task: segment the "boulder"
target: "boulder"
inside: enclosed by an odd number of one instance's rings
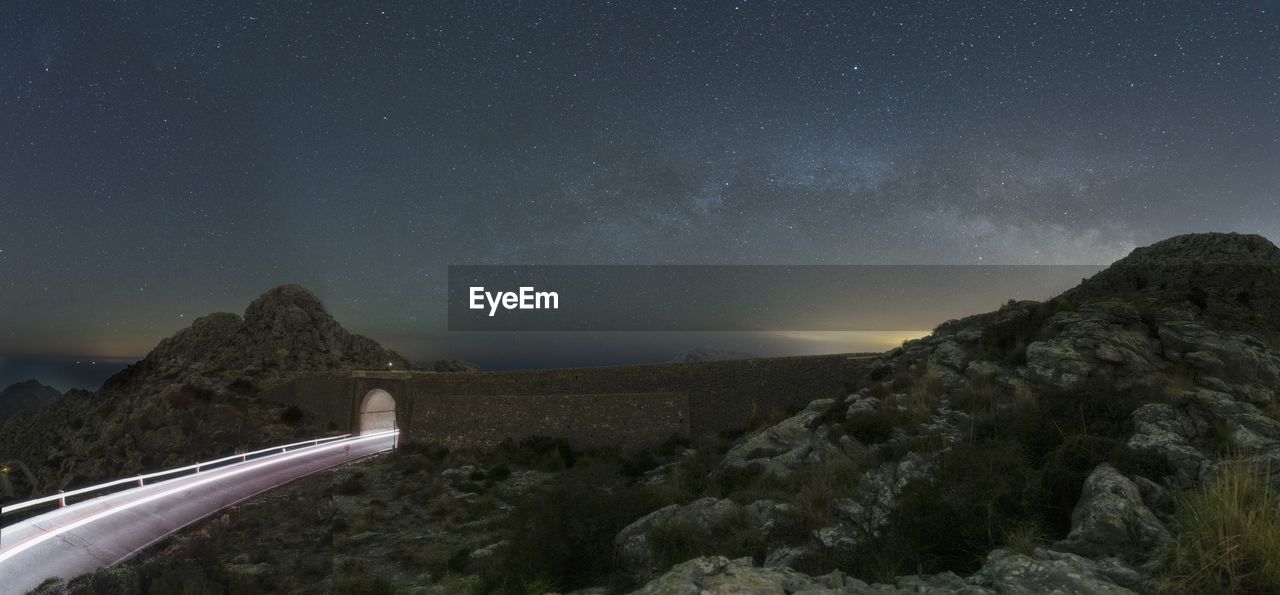
[[[814,593],[832,593],[841,585],[823,581],[787,568],[763,568],[754,566],[748,558],[732,560],[722,556],[707,556],[693,559],[677,565],[664,574],[635,591],[633,595],[677,595],[734,594],[785,595],[799,592]]]
[[[832,399],[820,399],[812,402],[801,412],[775,425],[755,433],[734,447],[726,455],[722,463],[727,467],[786,478],[804,467],[845,456],[841,448],[827,439],[827,434],[815,427],[836,402]]]
[[[1109,464],[1103,463],[1095,468],[1085,482],[1081,496],[1072,515],[1072,528],[1066,539],[1058,543],[1059,549],[1092,557],[1136,554],[1140,552],[1148,554],[1169,541],[1170,534],[1145,504],[1138,486]]]
[[[989,554],[982,568],[973,576],[968,579],[970,583],[991,589],[993,593],[1041,593],[1128,594],[1134,592],[1118,584],[1108,574],[1114,568],[1105,568],[1092,560],[1073,554],[1036,550],[1034,557],[1015,553],[998,548]]]
[[[747,558],[731,560],[720,556],[699,557],[679,564],[634,592],[633,595],[771,594],[786,595],[904,595],[910,593],[939,593],[971,595],[993,595],[997,593],[1126,594],[1134,593],[1116,581],[1113,575],[1132,581],[1137,574],[1122,564],[1112,561],[1098,563],[1073,554],[1039,550],[1032,556],[1012,553],[1006,550],[994,550],[977,573],[965,579],[949,572],[930,575],[897,576],[893,584],[872,584],[835,572],[819,577],[810,576],[785,567],[757,567]]]
[[[1027,365],[1019,371],[1026,380],[1060,389],[1073,388],[1088,378],[1097,376],[1120,382],[1145,376],[1160,370],[1161,361],[1156,351],[1156,346],[1143,326],[1132,321],[1127,310],[1105,302],[1094,308],[1073,312],[1059,312],[1049,319],[1048,326],[1054,337],[1030,343],[1026,350]]]
[[[705,497],[685,505],[669,505],[646,515],[624,527],[616,536],[614,542],[624,564],[634,572],[643,576],[656,569],[652,568],[657,551],[658,542],[662,532],[678,527],[683,531],[692,531],[707,540],[714,540],[717,532],[724,524],[743,512],[742,507],[730,500]]]
[[[1151,452],[1164,458],[1175,473],[1170,479],[1175,486],[1186,488],[1198,484],[1209,468],[1209,458],[1193,445],[1209,432],[1209,421],[1190,410],[1165,403],[1149,403],[1138,408],[1132,415],[1134,431],[1127,443],[1129,447],[1139,451]]]

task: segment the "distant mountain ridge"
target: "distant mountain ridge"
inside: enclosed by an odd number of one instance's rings
[[[0,391],[0,424],[16,414],[41,407],[54,402],[63,394],[55,388],[43,384],[35,379],[31,379],[13,384]]]
[[[721,361],[760,358],[760,355],[744,352],[730,350],[701,347],[697,347],[684,351],[669,361],[673,363],[686,363],[710,361]]]

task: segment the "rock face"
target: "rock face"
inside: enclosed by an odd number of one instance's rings
[[[108,393],[134,390],[149,384],[180,382],[196,377],[215,375],[227,370],[272,376],[291,371],[359,369],[410,369],[410,362],[393,351],[385,349],[369,338],[349,333],[332,318],[315,295],[299,285],[284,285],[266,292],[247,307],[243,317],[229,313],[215,313],[198,319],[189,327],[162,341],[142,360],[107,380],[102,390]]]
[[[1158,343],[1151,338],[1137,311],[1124,302],[1104,301],[1084,305],[1074,312],[1061,312],[1048,319],[1046,330],[1053,338],[1030,343],[1026,350],[1027,363],[1022,375],[1028,380],[1058,388],[1073,388],[1089,378],[1103,378],[1116,382],[1125,378],[1149,374],[1159,370]]]
[[[8,386],[0,392],[0,425],[15,414],[39,408],[54,402],[63,395],[57,389],[41,384],[37,379],[31,379]]]

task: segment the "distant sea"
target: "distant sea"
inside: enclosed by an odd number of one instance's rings
[[[72,388],[95,390],[109,377],[137,360],[133,359],[107,359],[64,357],[0,357],[0,389],[31,378],[64,392]]]

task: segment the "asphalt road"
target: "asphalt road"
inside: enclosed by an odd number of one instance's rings
[[[123,560],[178,529],[236,503],[315,472],[393,448],[397,433],[393,432],[347,439],[293,450],[122,491],[72,504],[19,522],[0,531],[0,595],[26,593],[50,577],[71,578]]]

